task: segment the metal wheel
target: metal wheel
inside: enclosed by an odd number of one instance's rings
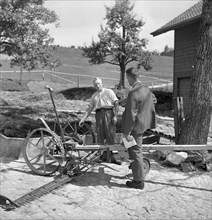
[[[52,174],[57,171],[63,162],[64,156],[64,148],[59,136],[57,134],[50,130],[46,128],[39,128],[34,130],[27,136],[23,149],[23,155],[26,162],[30,169],[35,173],[40,175],[47,176]]]
[[[95,133],[89,124],[90,123],[85,122],[82,127],[79,127],[79,122],[78,120],[76,121],[72,121],[62,124],[62,128],[65,138],[70,139],[71,139],[75,142],[77,142],[80,144],[88,145],[91,144],[96,143],[96,138]],[[55,124],[54,126],[54,130],[57,134],[59,132],[57,124]]]
[[[146,177],[149,172],[151,167],[151,165],[149,159],[145,158],[143,158],[144,174]]]

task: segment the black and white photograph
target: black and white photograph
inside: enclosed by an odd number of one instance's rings
[[[212,0],[27,0],[0,0],[0,220],[196,220],[212,220]]]

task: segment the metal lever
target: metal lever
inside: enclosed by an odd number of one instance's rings
[[[54,90],[49,86],[47,85],[43,88],[47,89],[52,92]]]
[[[49,90],[50,96],[53,106],[57,121],[60,131],[61,137],[62,142],[66,141],[65,140],[64,134],[62,128],[61,124],[59,120],[59,118],[56,107],[53,97],[53,93],[52,95],[53,89],[49,86],[48,85],[44,87]]]

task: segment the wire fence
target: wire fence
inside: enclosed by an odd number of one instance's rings
[[[98,76],[94,76],[88,75],[73,74],[61,72],[46,70],[23,71],[22,72],[22,76],[20,72],[21,71],[14,70],[16,71],[0,71],[0,84],[1,82],[0,88],[2,91],[2,84],[4,79],[16,80],[20,80],[21,76],[23,80],[30,81],[39,81],[55,83],[62,83],[67,84],[71,87],[86,87],[93,86],[93,79]],[[147,76],[140,76],[142,83],[152,89],[172,90],[173,83],[172,79],[168,79],[168,80],[155,77]],[[103,81],[104,87],[109,88],[113,88],[117,86],[119,82],[119,79],[115,78],[100,77]],[[126,84],[127,86],[127,81]]]

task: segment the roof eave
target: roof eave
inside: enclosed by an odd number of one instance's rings
[[[199,20],[201,16],[202,15],[197,15],[199,16],[194,17],[191,19],[187,20],[183,22],[181,22],[177,24],[171,25],[167,27],[161,28],[149,34],[153,35],[153,37],[154,37],[167,32],[173,30],[175,30],[182,27],[195,22]]]

